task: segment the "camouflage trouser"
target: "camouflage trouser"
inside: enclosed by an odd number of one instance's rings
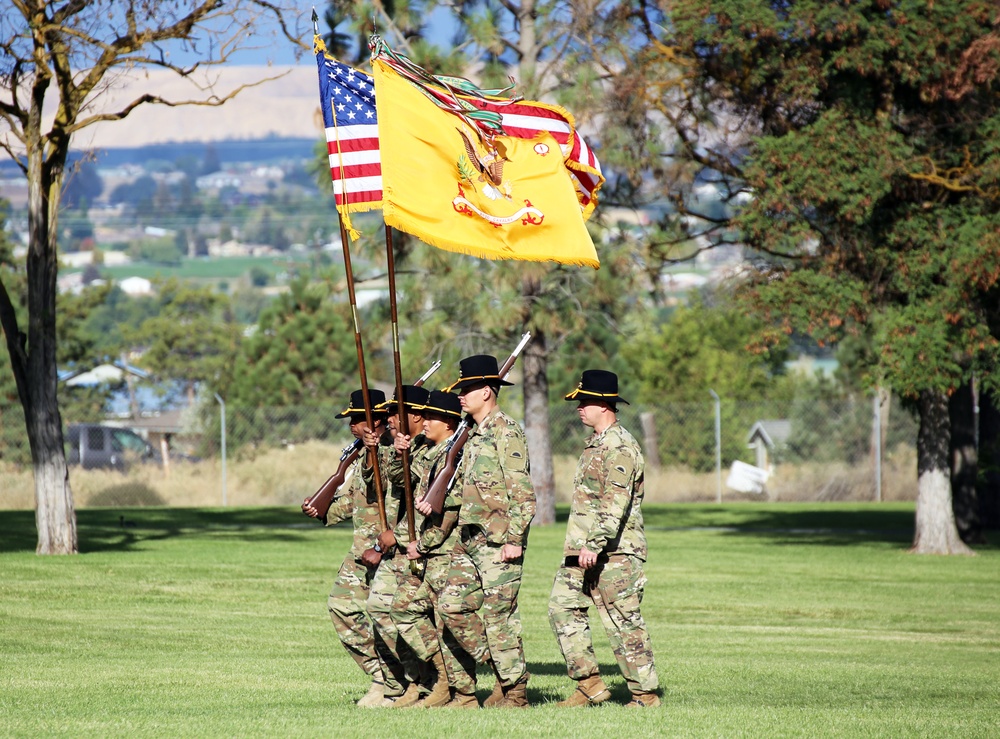
[[[352,554],[348,554],[340,569],[328,599],[328,608],[333,624],[344,647],[355,660],[364,672],[374,677],[381,677],[380,665],[375,647],[373,626],[366,610],[366,602],[369,592],[369,588],[374,572]]]
[[[450,559],[449,555],[433,555],[423,560],[426,566],[424,577],[417,587],[412,587],[412,581],[398,589],[392,601],[391,617],[400,637],[407,643],[421,661],[429,662],[440,649],[441,631],[441,620],[434,617],[434,611],[439,595],[446,583]]]
[[[650,640],[640,609],[645,581],[642,560],[634,556],[617,555],[585,572],[581,567],[562,567],[557,571],[549,603],[549,619],[567,666],[569,676],[577,681],[598,673],[598,664],[595,657],[588,619],[588,609],[593,604],[600,615],[621,672],[632,692],[647,692],[656,690],[658,683]]]
[[[522,575],[522,560],[506,563],[500,559],[501,546],[488,544],[483,533],[459,541],[452,553],[446,586],[440,595],[437,608],[445,628],[443,646],[450,683],[455,669],[453,687],[464,693],[474,693],[476,665],[491,659],[503,686],[513,685],[526,672],[517,599]]]
[[[384,694],[388,697],[402,695],[408,683],[416,681],[419,676],[419,662],[405,641],[401,640],[391,614],[395,595],[400,589],[407,588],[414,590],[419,586],[420,580],[410,574],[408,561],[404,555],[399,554],[391,558],[383,558],[372,581],[366,607],[375,629],[375,645],[384,678]]]

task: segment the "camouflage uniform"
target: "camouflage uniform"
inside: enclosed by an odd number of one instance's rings
[[[515,684],[526,672],[517,600],[522,574],[523,558],[513,562],[502,562],[500,555],[503,544],[525,546],[530,522],[535,512],[535,498],[529,475],[529,466],[523,430],[508,416],[495,407],[472,431],[464,447],[458,482],[463,488],[459,518],[460,538],[452,553],[446,587],[439,596],[438,612],[445,626],[445,648],[453,653],[452,665],[461,664],[462,669],[452,686],[465,695],[475,691],[475,664],[492,659],[500,682],[506,687]]]
[[[402,458],[391,450],[386,465],[395,515],[388,519],[397,543],[382,559],[374,578],[367,602],[367,610],[375,626],[377,637],[376,644],[386,672],[385,695],[391,697],[401,694],[406,683],[418,681],[422,659],[399,634],[398,628],[392,616],[394,600],[400,593],[415,593],[421,584],[420,578],[412,574],[406,554],[406,548],[409,541]],[[412,489],[416,496],[414,468],[420,469],[428,444],[423,434],[413,438],[413,450],[410,455]],[[416,526],[422,522],[422,514],[416,511]]]
[[[392,603],[391,616],[400,636],[423,663],[430,662],[441,649],[443,627],[440,618],[434,619],[434,609],[440,593],[446,584],[451,551],[458,540],[458,516],[461,499],[450,492],[444,503],[442,513],[424,517],[418,512],[418,552],[424,555],[425,572],[422,580],[415,588],[409,583],[397,590]],[[415,498],[419,499],[427,491],[432,475],[445,461],[446,443],[432,444],[427,440],[411,456],[414,478],[418,481],[414,491]],[[454,662],[450,652],[445,652],[446,671],[451,674],[461,669],[461,665]]]
[[[330,526],[349,518],[353,520],[354,534],[352,548],[342,564],[328,599],[328,610],[341,642],[362,669],[375,678],[382,677],[382,664],[376,648],[374,630],[365,606],[375,572],[361,561],[363,552],[371,547],[381,529],[373,473],[366,452],[352,466],[352,478],[347,491],[333,500],[324,522]],[[380,456],[380,470],[386,462],[383,452]],[[386,497],[387,516],[392,498]]]
[[[638,443],[627,430],[615,423],[604,431],[591,437],[578,464],[564,550],[567,563],[557,571],[549,603],[549,619],[566,662],[569,676],[577,681],[598,674],[588,620],[588,609],[593,604],[600,615],[620,669],[632,693],[653,692],[659,686],[650,641],[640,609],[646,579],[642,572],[647,553],[641,506],[644,493],[644,462]],[[597,564],[587,571],[579,567],[575,559],[582,547],[599,554]]]

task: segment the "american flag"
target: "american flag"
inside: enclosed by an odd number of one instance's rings
[[[319,50],[316,55],[319,75],[320,102],[328,147],[330,170],[337,206],[352,212],[380,208],[382,204],[382,183],[377,118],[373,78],[365,73],[347,66]]]
[[[377,118],[373,77],[329,57],[321,47],[316,54],[319,75],[320,101],[327,141],[331,175],[337,206],[351,212],[382,208],[382,187]],[[596,204],[596,194],[604,180],[597,157],[563,109],[531,101],[499,103],[467,96],[468,101],[480,108],[498,113],[502,116],[502,125],[507,135],[531,139],[541,131],[549,132],[561,147],[583,211],[586,218]]]

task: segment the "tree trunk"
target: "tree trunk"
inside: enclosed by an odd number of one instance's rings
[[[539,52],[537,37],[536,19],[537,11],[534,0],[522,0],[515,12],[517,17],[518,31],[517,44],[519,81],[521,86],[520,93],[531,99],[538,97],[541,81],[536,79],[536,69]]]
[[[65,455],[62,424],[58,406],[56,307],[58,258],[57,253],[57,225],[64,158],[54,154],[44,161],[41,143],[28,146],[28,199],[29,245],[27,257],[28,299],[28,322],[27,347],[12,347],[10,335],[8,341],[25,418],[35,477],[37,542],[36,554],[72,554],[78,551],[76,520]]]
[[[943,392],[927,390],[921,393],[918,401],[920,420],[917,444],[918,464],[918,495],[916,509],[915,536],[911,551],[920,554],[972,554],[970,550],[959,537],[951,504],[951,490],[949,476],[948,453],[950,434],[948,412],[948,396]]]
[[[876,386],[874,393],[874,402],[876,406],[873,410],[873,424],[870,445],[870,455],[872,460],[875,491],[874,499],[881,501],[882,496],[884,473],[883,467],[884,463],[891,405],[891,393],[886,387]]]
[[[981,390],[979,400],[979,465],[983,472],[977,482],[977,495],[980,505],[980,516],[984,528],[1000,528],[1000,410],[991,392]]]
[[[546,335],[539,331],[534,333],[524,352],[523,388],[525,432],[530,463],[531,478],[536,498],[536,512],[533,524],[547,525],[555,522],[555,488],[548,401],[547,359]]]
[[[973,382],[969,381],[960,386],[949,399],[950,441],[949,455],[951,478],[952,508],[960,538],[967,544],[984,543],[976,487],[978,468],[978,455],[976,433],[976,407]]]

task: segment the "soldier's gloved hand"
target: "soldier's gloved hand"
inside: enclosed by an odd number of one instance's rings
[[[411,445],[411,437],[406,434],[400,434],[398,432],[394,438],[394,448],[400,453],[409,449]]]
[[[373,548],[369,548],[364,551],[361,558],[363,563],[370,567],[377,567],[381,561],[382,555]]]
[[[590,551],[586,547],[582,547],[580,550],[578,559],[580,567],[585,570],[589,569],[595,565],[597,561],[598,554]]]
[[[509,562],[517,560],[522,556],[523,549],[520,545],[504,544],[501,549],[501,560],[504,562]]]
[[[418,552],[417,548],[418,542],[414,541],[407,545],[406,555],[409,560],[414,560],[421,559],[422,555]]]
[[[396,545],[397,541],[392,531],[390,529],[382,532],[378,535],[377,540],[379,546],[383,552],[388,550],[392,546]]]

